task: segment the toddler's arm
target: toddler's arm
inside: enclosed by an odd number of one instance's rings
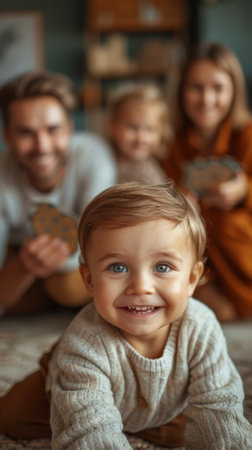
[[[59,372],[52,386],[51,415],[51,425],[53,434],[52,441],[52,450],[59,450],[66,448],[70,450],[88,450],[92,449],[121,450],[128,450],[132,448],[122,431],[123,427],[120,412],[115,406],[108,371],[106,352],[101,346],[86,342],[81,342],[83,348],[79,348],[80,342],[73,342],[65,340],[59,349],[58,358]]]
[[[188,418],[188,424],[186,430],[185,440],[187,449],[204,448],[209,448],[217,450],[240,448],[238,450],[247,450],[252,447],[252,427],[243,415],[243,404],[244,394],[241,379],[227,352],[225,339],[220,326],[216,319],[202,327],[200,331],[193,336],[193,341],[190,347],[190,373],[189,396],[189,403],[185,412]]]

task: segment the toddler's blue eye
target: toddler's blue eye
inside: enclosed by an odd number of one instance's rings
[[[126,266],[120,263],[113,263],[109,268],[112,272],[119,273],[127,272],[127,270]]]
[[[170,271],[170,267],[166,264],[160,263],[162,264],[157,264],[154,269],[155,272],[166,273]]]

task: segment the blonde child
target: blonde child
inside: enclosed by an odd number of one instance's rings
[[[117,90],[110,99],[109,106],[107,127],[108,131],[108,137],[115,151],[115,155],[117,163],[118,177],[118,182],[136,181],[146,183],[152,183],[156,184],[165,182],[166,176],[158,161],[169,135],[169,129],[168,108],[163,96],[157,86],[150,84],[133,84],[124,86]]]
[[[53,355],[49,367],[48,387],[51,391],[52,449],[132,449],[125,433],[135,433],[150,427],[156,427],[169,422],[183,411],[187,419],[185,435],[185,447],[196,449],[206,448],[219,450],[237,448],[246,450],[252,446],[251,427],[243,415],[243,392],[241,380],[227,352],[226,343],[219,324],[214,315],[205,305],[192,298],[193,293],[203,273],[206,237],[204,225],[200,217],[183,195],[173,189],[172,185],[154,186],[128,183],[115,186],[106,190],[91,201],[83,214],[79,228],[79,239],[82,256],[80,271],[87,289],[94,300],[76,316]]]
[[[176,104],[173,109],[174,115],[175,138],[169,150],[169,154],[164,163],[165,172],[174,179],[179,188],[183,188],[184,168],[201,158],[214,157],[217,162],[225,157],[233,158],[241,167],[230,180],[216,183],[204,191],[197,199],[191,190],[190,193],[198,203],[206,223],[209,242],[208,251],[209,283],[197,291],[197,296],[212,308],[221,321],[252,317],[252,266],[251,261],[252,245],[252,120],[247,104],[244,77],[238,59],[230,49],[219,43],[201,43],[189,56],[181,73],[176,98]]]

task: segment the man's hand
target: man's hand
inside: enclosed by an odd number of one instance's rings
[[[221,210],[231,210],[237,205],[244,200],[247,194],[248,190],[248,184],[246,175],[242,172],[238,172],[234,178],[228,181],[221,183],[215,187],[213,187],[206,192],[203,197],[205,203],[211,206]]]
[[[24,268],[35,277],[42,278],[48,277],[56,271],[66,260],[70,254],[70,250],[68,244],[62,241],[61,239],[53,237],[47,234],[45,234],[35,238],[28,238],[24,243],[19,253],[19,258]]]

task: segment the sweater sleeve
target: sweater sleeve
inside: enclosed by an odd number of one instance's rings
[[[72,342],[65,340],[60,347],[57,360],[59,371],[52,387],[51,413],[52,443],[52,450],[88,450],[93,449],[120,450],[132,448],[123,432],[123,426],[120,413],[114,403],[114,399],[110,381],[110,369],[106,351],[99,339],[95,342],[84,342],[78,341]]]
[[[216,320],[206,322],[199,330],[194,333],[190,343],[190,356],[189,361],[190,369],[189,392],[189,399],[188,406],[185,412],[188,419],[185,436],[186,448],[191,449],[202,448],[220,450],[232,449],[247,450],[252,447],[252,427],[243,415],[243,407],[242,403],[244,398],[242,383],[239,375],[231,360],[228,356],[225,339],[219,324]]]
[[[179,185],[181,180],[182,174],[182,166],[184,158],[184,156],[181,150],[181,146],[180,142],[174,141],[171,145],[171,146],[169,150],[168,155],[162,162],[162,166],[167,176],[174,180],[175,183]]]
[[[248,192],[244,204],[245,208],[250,212],[252,211],[252,124],[250,123],[247,127],[246,126],[240,136],[240,140],[239,141],[236,149],[237,155],[237,160],[239,155],[241,159],[241,163],[247,177],[248,187]]]

